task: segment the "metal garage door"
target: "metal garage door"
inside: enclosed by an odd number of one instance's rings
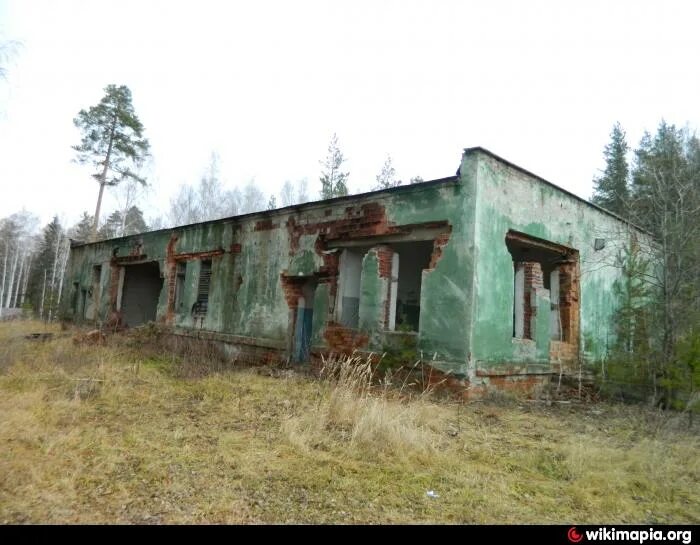
[[[123,320],[127,326],[132,327],[151,321],[155,321],[159,296],[163,285],[163,280],[160,276],[158,262],[150,262],[142,264],[125,266],[124,285],[123,284],[121,309]]]

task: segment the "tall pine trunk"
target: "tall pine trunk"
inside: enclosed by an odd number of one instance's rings
[[[97,241],[97,234],[99,219],[99,217],[105,184],[104,179],[104,174],[103,172],[99,186],[98,200],[97,201],[94,219],[92,231],[92,242]]]
[[[107,151],[102,171],[99,177],[100,186],[93,225],[92,240],[93,242],[97,240],[97,233],[99,222],[99,218],[104,188],[107,183],[107,175],[110,165],[113,144],[117,121],[117,115],[115,111],[112,121],[112,124],[110,132],[110,137]]]

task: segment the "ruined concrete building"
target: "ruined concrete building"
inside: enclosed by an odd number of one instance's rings
[[[176,334],[220,342],[236,360],[298,363],[329,352],[383,351],[392,346],[414,346],[415,354],[473,394],[489,386],[526,387],[562,369],[578,369],[580,362],[602,358],[608,345],[616,299],[614,287],[622,272],[613,265],[621,233],[636,236],[637,230],[618,217],[480,148],[465,149],[457,176],[427,182],[200,223],[72,247],[63,300],[63,316],[78,322],[105,322],[114,316],[130,327],[156,320]]]

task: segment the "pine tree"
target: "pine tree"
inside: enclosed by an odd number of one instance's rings
[[[70,231],[70,237],[79,242],[88,242],[91,238],[94,220],[93,216],[89,215],[88,212],[84,211],[79,221]]]
[[[396,172],[393,166],[391,156],[387,155],[386,159],[379,174],[376,177],[376,183],[374,189],[384,189],[399,186],[402,182],[396,179]]]
[[[624,217],[628,215],[629,197],[629,170],[626,155],[629,149],[626,140],[626,135],[620,124],[616,123],[613,128],[610,136],[611,140],[609,144],[605,146],[604,153],[606,166],[602,176],[594,179],[594,193],[592,199],[593,203]]]
[[[341,172],[342,165],[345,160],[341,151],[339,148],[337,135],[334,133],[329,144],[327,157],[320,163],[323,167],[320,179],[322,187],[321,190],[321,198],[324,199],[347,195],[348,193],[347,180],[349,176],[349,172]]]
[[[131,206],[127,211],[124,221],[124,230],[121,236],[125,236],[143,233],[148,231],[148,226],[143,216],[143,212],[136,206]]]
[[[694,367],[683,363],[682,346],[693,346],[700,333],[700,243],[700,143],[695,135],[662,121],[653,137],[646,132],[635,152],[636,159],[632,174],[630,209],[631,220],[654,234],[653,251],[649,253],[654,260],[646,280],[654,289],[654,314],[658,324],[653,330],[658,354],[654,359],[654,390],[657,398],[662,394],[666,405],[676,405],[679,391],[685,396],[700,386],[700,379]]]
[[[92,175],[99,184],[99,190],[93,225],[93,238],[97,235],[103,194],[105,186],[115,186],[127,179],[135,180],[142,184],[146,183],[144,178],[136,173],[149,153],[149,142],[143,135],[143,126],[136,115],[132,103],[131,91],[125,86],[108,85],[105,89],[105,95],[98,105],[92,107],[88,110],[81,110],[73,122],[82,132],[81,144],[72,148],[77,152],[76,161],[81,164],[92,164],[98,171]]]
[[[105,222],[99,230],[98,233],[98,240],[104,240],[118,237],[123,221],[122,214],[118,211],[113,211],[107,218]]]

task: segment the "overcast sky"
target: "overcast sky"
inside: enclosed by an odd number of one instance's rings
[[[602,150],[614,122],[620,120],[633,147],[646,129],[653,131],[662,117],[672,123],[700,128],[700,2],[660,1],[386,1],[134,1],[0,0],[0,39],[21,42],[0,85],[0,218],[25,207],[47,221],[56,212],[68,223],[76,222],[83,210],[93,213],[98,189],[87,168],[71,163],[80,135],[71,122],[79,110],[97,104],[107,84],[127,85],[152,147],[151,191],[141,204],[148,217],[167,212],[170,198],[182,182],[197,183],[214,150],[220,155],[222,179],[231,187],[254,179],[262,191],[278,193],[284,181],[307,177],[312,195],[318,196],[320,164],[335,131],[346,159],[351,193],[370,189],[387,154],[391,154],[400,179],[419,175],[427,180],[455,174],[464,147],[479,145],[583,197],[590,197],[592,176],[603,166]],[[116,206],[112,195],[107,196],[103,217]]]

